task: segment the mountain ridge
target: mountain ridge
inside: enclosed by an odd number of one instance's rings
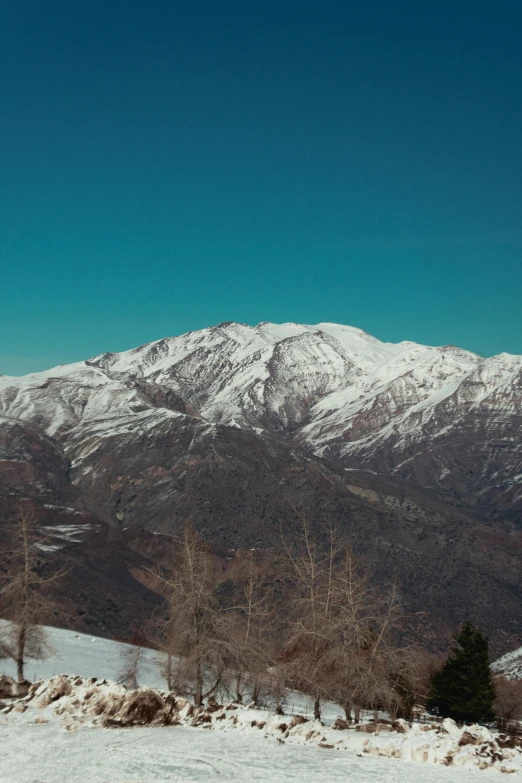
[[[405,341],[397,344],[383,343],[355,328],[332,324],[313,325],[263,323],[254,328],[230,323],[146,344],[126,352],[101,354],[87,360],[20,377],[0,377],[0,480],[5,503],[27,493],[46,506],[63,503],[92,515],[116,531],[126,528],[175,535],[190,519],[210,542],[231,548],[274,547],[280,543],[280,529],[294,530],[297,509],[305,507],[319,532],[333,522],[349,535],[358,553],[373,563],[382,581],[398,575],[409,611],[429,613],[438,628],[472,617],[485,626],[502,648],[503,637],[512,646],[522,643],[522,436],[522,358],[504,354],[487,360],[452,346],[434,348]]]
[[[479,492],[486,496],[489,512],[499,496],[499,515],[522,525],[522,449],[509,432],[522,432],[522,357],[505,353],[487,359],[454,346],[430,347],[411,342],[383,343],[358,328],[326,323],[311,325],[261,323],[255,327],[228,321],[213,327],[148,343],[128,351],[101,354],[88,360],[25,376],[0,378],[0,413],[43,423],[51,435],[63,426],[121,413],[163,408],[198,416],[211,423],[242,428],[278,437],[344,466],[395,474],[400,479],[459,495],[463,503],[473,507]],[[41,407],[45,385],[61,384],[83,389],[85,400],[84,410],[56,398],[52,424]],[[474,459],[464,488],[459,461],[451,450],[449,440],[473,442],[475,454],[480,445],[480,459]],[[512,449],[501,471],[490,464],[488,449]],[[503,487],[494,482],[501,472]],[[458,474],[460,480],[452,485],[451,476]],[[60,411],[64,421],[56,420],[56,412]],[[43,389],[37,401],[36,388]],[[504,484],[512,481],[512,491]]]

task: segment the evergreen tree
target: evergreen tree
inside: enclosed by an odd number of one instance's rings
[[[470,622],[465,622],[455,638],[457,645],[452,651],[447,661],[441,670],[435,673],[432,679],[429,703],[430,708],[437,708],[440,714],[458,721],[475,722],[479,721],[488,722],[495,719],[493,707],[495,692],[489,665],[488,639],[479,628],[475,628]]]

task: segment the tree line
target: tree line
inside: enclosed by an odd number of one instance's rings
[[[361,709],[387,709],[394,715],[410,713],[413,706],[423,695],[426,661],[420,650],[399,645],[397,641],[402,615],[397,587],[393,584],[387,591],[379,590],[341,535],[333,527],[320,536],[315,534],[309,521],[303,515],[300,529],[289,544],[284,538],[278,569],[286,577],[278,589],[258,572],[253,551],[242,593],[230,606],[221,602],[214,586],[211,558],[203,540],[191,526],[185,527],[176,564],[169,572],[156,572],[166,599],[164,612],[156,624],[158,645],[165,653],[165,675],[170,690],[190,695],[197,705],[219,692],[227,691],[239,702],[272,699],[281,710],[284,693],[290,688],[309,695],[313,701],[315,718],[321,718],[321,704],[326,700],[337,703],[343,708],[347,720],[357,719]]]
[[[314,717],[320,720],[323,702],[334,702],[344,710],[346,721],[359,721],[361,710],[385,710],[393,716],[411,717],[414,706],[420,704],[459,720],[493,721],[496,712],[506,723],[522,717],[521,689],[502,680],[497,681],[497,694],[490,674],[487,638],[469,623],[463,626],[444,665],[439,667],[425,650],[401,642],[405,617],[396,584],[378,588],[371,572],[352,551],[348,541],[334,527],[318,532],[304,513],[290,540],[283,535],[277,570],[283,578],[272,580],[260,568],[254,551],[250,552],[247,574],[233,600],[225,600],[216,584],[211,554],[203,539],[191,525],[186,526],[169,568],[151,572],[165,600],[161,611],[151,618],[150,633],[134,637],[132,646],[126,649],[120,680],[128,687],[137,687],[142,647],[151,644],[163,653],[161,666],[169,690],[191,697],[196,705],[225,694],[239,702],[274,705],[281,712],[290,689],[307,695],[313,703]],[[46,636],[41,626],[55,610],[48,589],[65,575],[64,569],[43,567],[47,536],[41,532],[34,506],[23,501],[0,562],[0,611],[12,622],[0,640],[0,656],[14,659],[19,683],[23,682],[26,659],[45,655]]]

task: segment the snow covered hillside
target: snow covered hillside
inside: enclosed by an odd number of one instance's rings
[[[30,660],[27,665],[25,674],[30,681],[35,682],[61,674],[76,675],[87,678],[94,677],[116,680],[121,666],[121,654],[129,645],[103,638],[47,626],[46,630],[50,644],[50,655],[42,660]],[[162,688],[165,684],[159,673],[155,650],[144,650],[143,683],[151,687]],[[15,667],[10,659],[0,660],[0,674],[15,676]],[[7,623],[0,619],[0,632]]]
[[[176,699],[149,688],[131,692],[103,678],[117,671],[121,644],[65,631],[50,629],[57,655],[34,668],[38,676],[48,676],[59,670],[80,676],[54,676],[33,689],[29,696],[0,708],[0,739],[3,751],[0,772],[0,780],[12,783],[69,783],[74,780],[101,783],[181,783],[214,779],[237,783],[244,781],[320,783],[334,781],[385,781],[389,783],[434,783],[498,779],[498,772],[521,772],[522,752],[505,745],[480,726],[459,730],[451,720],[440,726],[409,726],[401,721],[393,732],[385,723],[370,731],[335,728],[307,718],[299,708],[300,718],[287,708],[285,716],[237,705],[214,705],[212,709],[197,711],[183,699]],[[153,657],[150,653],[147,677],[154,686]]]
[[[506,654],[497,660],[492,665],[492,669],[496,675],[502,676],[511,680],[522,680],[522,647]]]

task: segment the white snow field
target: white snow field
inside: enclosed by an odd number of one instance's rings
[[[498,772],[479,772],[435,766],[411,764],[398,760],[359,756],[355,753],[330,751],[316,747],[282,745],[248,731],[213,732],[191,727],[141,728],[121,730],[83,728],[74,733],[65,732],[54,725],[10,724],[5,721],[0,724],[0,745],[2,752],[0,779],[3,783],[177,783],[216,781],[227,783],[280,783],[294,781],[301,783],[333,783],[337,781],[360,783],[457,783],[475,783],[498,778]]]
[[[116,680],[121,666],[120,652],[129,646],[115,641],[62,629],[46,627],[52,650],[52,654],[45,660],[29,660],[26,666],[25,677],[34,682],[60,674],[73,674],[82,677],[96,677],[101,679]],[[143,674],[140,683],[154,688],[165,689],[165,680],[161,678],[157,663],[157,653],[152,650],[143,650],[144,661]],[[9,660],[0,660],[0,674],[15,675],[15,665]],[[0,632],[7,623],[0,619]]]
[[[45,680],[32,697],[0,711],[0,783],[160,783],[219,780],[227,783],[293,781],[323,783],[348,780],[357,783],[447,783],[498,779],[499,770],[522,774],[522,752],[508,750],[494,768],[480,770],[475,745],[458,746],[463,732],[450,721],[445,730],[432,731],[418,725],[405,733],[383,732],[379,736],[351,730],[339,731],[311,720],[282,731],[281,722],[290,724],[291,718],[262,710],[236,706],[214,712],[209,721],[196,728],[190,725],[194,718],[189,705],[177,700],[179,725],[124,728],[102,728],[105,717],[96,705],[127,700],[134,694],[103,678],[114,679],[120,665],[119,654],[123,644],[58,629],[49,629],[56,655],[28,666],[27,675]],[[155,653],[147,651],[148,667],[141,681],[152,688],[164,685],[155,668]],[[485,749],[493,739],[487,730],[470,727],[469,731],[482,738]],[[12,667],[2,660],[0,669],[13,675]],[[334,705],[330,706],[327,724],[336,716]],[[298,710],[303,715],[307,705],[302,701]],[[453,756],[450,767],[445,765],[448,754]],[[98,678],[97,683],[87,682],[87,678]],[[396,755],[402,758],[385,757],[381,754]],[[69,677],[54,677],[65,672]]]

